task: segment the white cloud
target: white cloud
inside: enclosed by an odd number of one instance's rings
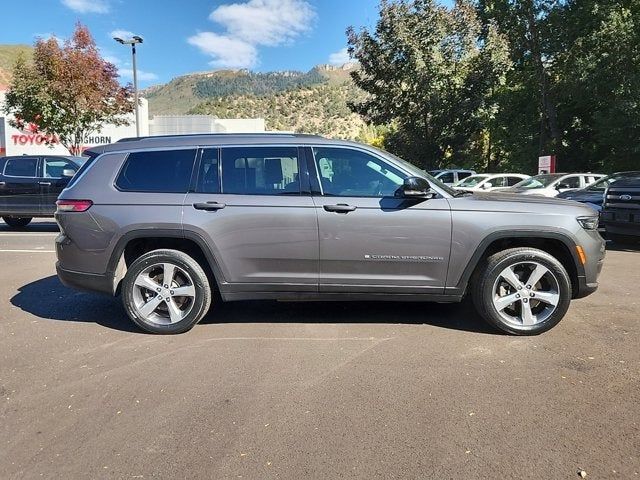
[[[204,53],[214,58],[210,63],[213,66],[219,68],[249,68],[255,66],[257,62],[257,50],[255,46],[242,40],[228,36],[218,34],[211,32],[201,32],[187,39],[189,43],[197,47]]]
[[[109,35],[112,38],[116,37],[120,38],[124,40],[131,40],[133,36],[137,35],[136,34],[127,30],[117,29],[118,30],[111,31]]]
[[[224,26],[230,36],[237,38],[256,45],[277,46],[292,40],[311,29],[311,24],[315,17],[315,11],[306,0],[250,0],[245,3],[237,3],[226,5],[222,5],[214,10],[209,17],[212,21]]]
[[[334,65],[339,65],[337,66],[343,65],[351,61],[347,48],[345,47],[337,52],[330,54],[329,59],[329,64]]]
[[[272,47],[290,43],[302,34],[311,30],[316,14],[312,6],[305,0],[249,0],[241,3],[233,3],[219,6],[210,14],[209,19],[218,24],[224,29],[224,33],[201,32],[189,38],[188,42],[197,47],[204,53],[212,57],[211,65],[220,68],[252,68],[258,63],[258,46]]]
[[[64,5],[74,11],[81,13],[107,13],[109,10],[109,5],[107,0],[61,0]]]
[[[155,73],[143,71],[138,69],[137,74],[138,81],[156,81],[159,77]],[[133,70],[130,68],[118,68],[118,72],[120,77],[128,79],[133,79]]]

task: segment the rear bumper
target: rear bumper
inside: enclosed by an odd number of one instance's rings
[[[76,289],[86,291],[103,293],[109,295],[113,295],[113,276],[96,274],[74,271],[65,269],[60,266],[60,262],[56,262],[56,268],[57,276],[65,286]]]

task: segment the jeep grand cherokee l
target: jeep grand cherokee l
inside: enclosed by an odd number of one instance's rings
[[[191,329],[207,312],[212,302],[252,299],[359,300],[413,300],[457,302],[470,293],[480,314],[493,325],[512,334],[536,334],[554,327],[566,313],[571,300],[595,292],[604,254],[604,243],[597,231],[597,217],[592,209],[570,201],[502,194],[455,192],[417,168],[388,153],[361,144],[306,135],[261,134],[241,135],[212,134],[131,139],[92,150],[90,165],[81,171],[59,197],[56,218],[62,231],[56,240],[58,274],[64,285],[122,296],[126,312],[139,327],[153,333],[178,333]]]

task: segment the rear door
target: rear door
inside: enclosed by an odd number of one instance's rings
[[[310,194],[308,177],[297,146],[233,146],[202,149],[194,190],[186,196],[183,213],[184,230],[196,232],[205,240],[215,256],[222,275],[222,289],[235,293],[250,291],[257,292],[293,291],[318,292],[318,234],[316,214]]]
[[[306,150],[319,179],[318,192],[313,196],[318,218],[320,245],[320,291],[328,293],[420,293],[441,294],[444,290],[451,245],[451,215],[448,201],[442,197],[428,200],[395,198],[394,193],[408,175],[381,157],[360,149],[349,147],[316,147]]]
[[[0,181],[1,194],[0,207],[1,213],[5,215],[24,216],[37,216],[40,212],[40,188],[39,181],[40,161],[38,157],[21,156],[23,157],[7,157]]]

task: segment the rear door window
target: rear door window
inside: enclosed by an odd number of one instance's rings
[[[507,177],[507,186],[513,186],[522,181],[524,179],[517,177]]]
[[[452,172],[446,172],[437,177],[436,178],[442,182],[448,184],[455,183],[454,173]]]
[[[458,181],[468,177],[472,175],[472,173],[470,172],[457,172],[458,180]]]
[[[18,158],[10,158],[6,161],[4,169],[4,175],[14,177],[37,177],[38,157],[20,157]]]
[[[190,182],[196,155],[196,148],[187,150],[177,150],[134,152],[129,154],[117,178],[116,183],[117,188],[123,191],[140,192],[175,193],[188,193]]]
[[[580,180],[580,176],[571,176],[563,179],[560,183],[568,186],[566,187],[568,188],[580,188],[581,186]]]
[[[299,195],[301,191],[300,184],[297,147],[231,147],[221,149],[222,167],[222,193],[229,194],[270,195]]]
[[[201,193],[220,193],[220,181],[219,156],[219,149],[215,148],[208,148],[203,150],[199,168],[196,192]]]

